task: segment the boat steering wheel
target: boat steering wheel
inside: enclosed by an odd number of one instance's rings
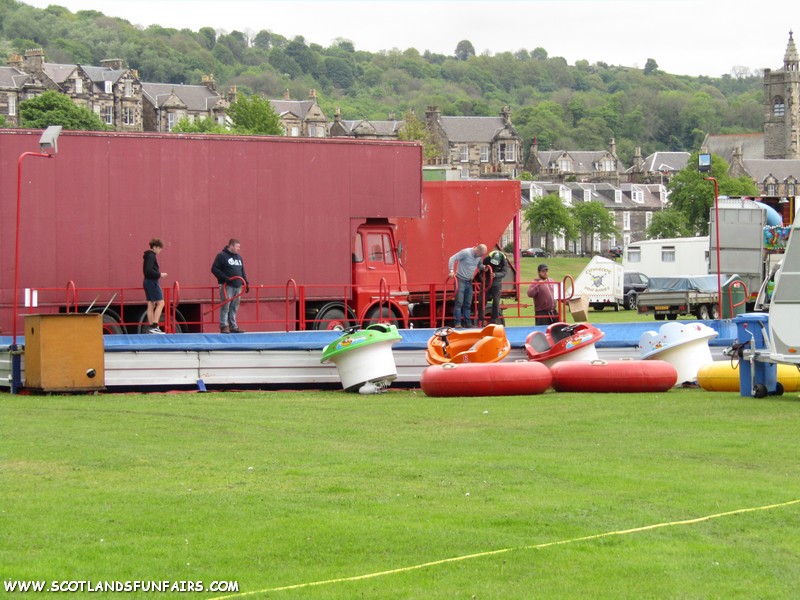
[[[447,343],[447,336],[451,335],[454,331],[454,328],[450,327],[439,327],[433,331],[433,335],[442,339],[445,344]]]

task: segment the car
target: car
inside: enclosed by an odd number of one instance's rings
[[[624,290],[624,299],[623,303],[625,308],[629,310],[636,310],[638,295],[649,287],[649,277],[642,273],[635,271],[625,271],[623,280]]]
[[[533,248],[529,248],[521,251],[521,256],[526,257],[548,257],[549,255],[546,250],[542,248],[535,247]]]
[[[622,247],[617,245],[618,246],[613,246],[609,248],[608,252],[610,257],[614,258],[618,258],[622,256],[623,251]]]

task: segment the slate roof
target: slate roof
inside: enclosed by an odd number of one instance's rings
[[[745,168],[750,177],[758,182],[763,182],[770,174],[779,181],[783,181],[791,176],[800,181],[800,160],[796,159],[744,159],[743,162]]]
[[[206,85],[191,85],[160,83],[143,83],[142,87],[143,99],[157,107],[163,106],[173,94],[182,101],[189,111],[207,111],[214,107],[222,98],[218,93],[211,91]]]
[[[691,154],[688,152],[655,152],[647,157],[644,161],[644,172],[679,171],[683,169],[687,166]]]
[[[547,169],[552,168],[558,165],[558,159],[566,154],[573,161],[575,173],[593,173],[597,171],[594,165],[605,157],[610,155],[609,150],[589,151],[574,151],[554,150],[538,151],[538,158],[543,168]]]
[[[271,105],[279,115],[292,114],[303,121],[308,113],[315,104],[314,100],[270,100]]]
[[[439,120],[444,131],[448,139],[451,143],[467,143],[490,142],[503,130],[508,126],[501,117],[472,117],[466,116],[454,117],[442,116]]]
[[[707,135],[702,145],[709,153],[716,154],[724,158],[729,164],[732,162],[733,152],[736,147],[741,147],[743,159],[764,159],[764,137],[763,133],[751,133],[749,134],[711,134]]]
[[[77,65],[73,64],[42,63],[42,71],[53,81],[59,85],[64,83],[68,77],[77,67]]]
[[[23,72],[14,67],[4,66],[0,66],[0,88],[21,88],[26,83],[32,80],[31,75]]]
[[[396,120],[390,121],[348,120],[339,120],[338,122],[348,133],[352,135],[360,131],[365,131],[378,136],[397,136],[399,130],[405,122]]]

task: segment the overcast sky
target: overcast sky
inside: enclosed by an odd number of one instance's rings
[[[40,9],[54,3],[75,11],[91,9],[144,26],[154,24],[197,31],[202,27],[255,34],[263,28],[291,39],[300,34],[307,42],[328,46],[337,38],[352,40],[357,50],[374,51],[413,48],[452,55],[459,40],[470,40],[478,54],[544,48],[550,56],[563,56],[571,66],[578,60],[643,68],[648,58],[654,58],[661,70],[675,74],[719,76],[731,73],[734,67],[780,69],[791,28],[800,36],[800,15],[796,0],[569,0],[383,0],[21,0]]]

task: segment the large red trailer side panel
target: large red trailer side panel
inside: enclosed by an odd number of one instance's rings
[[[174,134],[131,134],[63,131],[58,140],[58,155],[51,159],[26,156],[22,161],[19,287],[63,287],[70,279],[80,287],[140,287],[142,255],[151,237],[162,237],[166,246],[158,261],[169,275],[164,286],[178,280],[183,288],[214,285],[209,266],[230,237],[240,238],[248,277],[253,284],[282,285],[291,277],[301,284],[345,285],[351,278],[351,220],[369,217],[419,217],[421,209],[421,146],[413,143],[272,137],[198,136]],[[38,152],[39,130],[0,130],[0,305],[12,305],[18,159],[24,152]],[[8,332],[11,320],[5,310],[0,325]]]
[[[520,209],[521,190],[519,181],[500,180],[496,181],[467,180],[446,182],[424,182],[422,219],[397,219],[399,239],[403,241],[405,253],[405,264],[409,291],[425,291],[430,283],[444,283],[448,277],[448,259],[461,249],[483,243],[491,248],[500,241],[502,235]]]

